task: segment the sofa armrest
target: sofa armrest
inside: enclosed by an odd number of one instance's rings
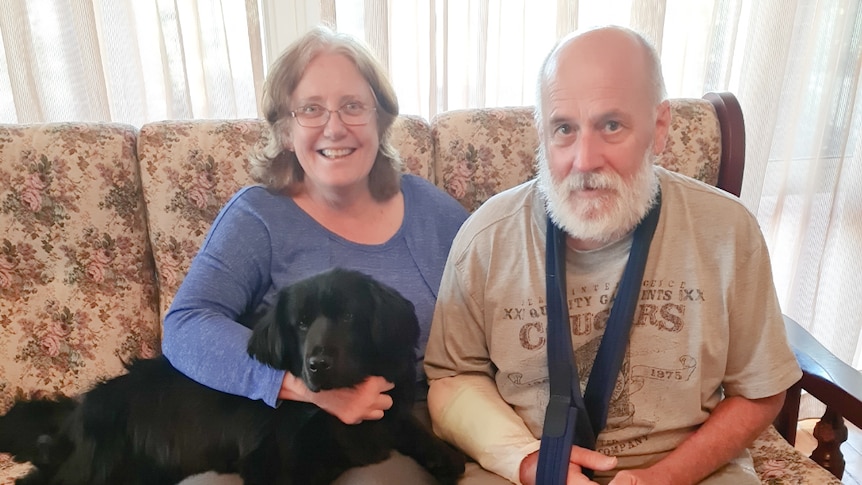
[[[796,431],[801,393],[803,389],[826,405],[826,411],[813,430],[818,444],[810,458],[840,478],[843,474],[845,462],[839,446],[847,439],[847,429],[844,423],[844,418],[857,426],[862,427],[862,373],[839,359],[814,338],[811,334],[791,318],[785,316],[784,321],[788,339],[803,373],[803,378],[788,390],[785,403],[774,425],[791,444],[795,444]]]

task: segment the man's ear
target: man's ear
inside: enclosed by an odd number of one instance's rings
[[[664,100],[657,107],[654,138],[653,145],[653,154],[657,156],[663,152],[665,147],[672,119],[669,100]]]
[[[248,354],[263,363],[280,370],[288,370],[293,373],[297,371],[298,347],[297,343],[298,337],[290,320],[290,309],[291,301],[294,297],[290,287],[279,291],[273,305],[255,322],[248,346]]]

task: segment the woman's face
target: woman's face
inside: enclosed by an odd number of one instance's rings
[[[351,122],[350,113],[355,114],[357,107],[374,108],[376,103],[370,86],[350,59],[341,54],[323,53],[315,57],[308,65],[292,95],[291,110],[301,116],[300,112],[311,113],[329,109],[329,113],[323,112],[323,119],[328,118],[323,126],[309,127],[301,124],[315,124],[299,118],[290,119],[290,143],[305,174],[305,186],[311,190],[340,191],[361,188],[368,190],[367,179],[378,152],[379,142],[377,119],[375,110],[368,113],[368,121],[361,125],[345,124],[338,110],[343,110],[344,118]],[[354,116],[352,123],[357,122]]]

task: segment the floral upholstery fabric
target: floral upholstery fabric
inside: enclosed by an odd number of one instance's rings
[[[268,138],[263,120],[215,120],[211,121],[168,121],[144,125],[137,134],[133,127],[109,124],[0,125],[0,223],[4,229],[0,253],[0,410],[4,412],[16,397],[55,393],[74,394],[103,377],[122,373],[122,360],[159,353],[160,322],[217,212],[238,188],[251,182],[248,176],[248,153]],[[430,179],[472,211],[493,194],[532,178],[537,137],[530,107],[454,111],[438,115],[431,124],[418,117],[401,116],[393,126],[392,139],[408,171]],[[673,118],[666,150],[657,163],[715,185],[720,153],[720,128],[710,103],[696,99],[675,99],[671,102]],[[770,427],[752,446],[755,465],[765,485],[838,484],[838,480],[798,452]],[[0,485],[10,485],[29,468],[0,455]]]
[[[494,194],[515,186],[532,178],[534,174],[535,158],[538,137],[533,120],[533,110],[529,107],[458,110],[442,113],[436,116],[432,124],[432,130],[436,151],[435,156],[437,183],[471,212]]]
[[[774,427],[771,426],[758,437],[750,449],[756,470],[761,480],[764,485],[841,485],[842,482],[791,446],[778,432]]]
[[[401,115],[393,125],[390,136],[391,143],[398,151],[406,172],[420,176],[436,184],[437,180],[433,160],[433,143],[430,126],[426,120],[417,116]]]
[[[531,179],[535,172],[535,156],[538,140],[531,107],[516,107],[451,111],[438,115],[433,122],[433,133],[436,150],[436,164],[437,182],[471,212],[492,195]],[[666,147],[656,163],[670,169],[693,177],[713,185],[717,182],[720,159],[720,127],[711,103],[701,99],[671,99],[672,120]]]
[[[169,121],[147,124],[142,127],[138,139],[138,155],[141,166],[144,198],[147,206],[148,222],[159,282],[160,302],[160,314],[163,318],[210,226],[221,208],[239,187],[253,183],[248,174],[248,156],[250,151],[265,144],[267,135],[266,124],[258,120],[237,120],[233,121]]]
[[[671,120],[665,148],[656,163],[670,170],[684,174],[712,185],[716,185],[721,158],[721,134],[719,122],[711,102],[701,99],[672,99],[670,103],[671,113]]]
[[[135,155],[136,130],[130,126],[107,124],[51,124],[43,125],[0,125],[0,262],[0,413],[5,413],[15,399],[40,395],[75,394],[101,379],[123,373],[123,362],[135,357],[151,357],[159,352],[160,333],[154,272],[145,219],[138,164]],[[5,454],[0,459],[0,482],[23,471],[26,467],[12,464]]]

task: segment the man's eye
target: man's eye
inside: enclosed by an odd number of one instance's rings
[[[615,132],[620,130],[622,126],[620,122],[612,120],[606,122],[605,127],[606,131],[611,132]]]
[[[570,126],[566,124],[562,124],[562,125],[557,126],[554,131],[555,134],[560,135],[568,135],[572,133],[572,130]]]

